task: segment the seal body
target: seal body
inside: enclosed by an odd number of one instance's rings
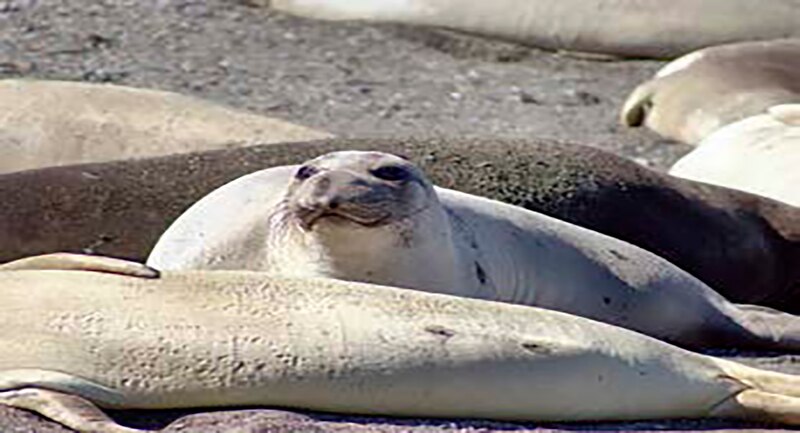
[[[621,122],[628,126],[646,126],[663,136],[690,144],[697,144],[714,131],[725,125],[763,112],[771,106],[800,101],[800,39],[782,39],[769,41],[746,42],[716,46],[693,52],[673,61],[664,67],[649,81],[638,86],[630,95],[624,104],[621,114]]]
[[[361,414],[555,421],[722,417],[800,423],[800,379],[682,350],[638,333],[567,314],[535,308],[334,280],[275,278],[253,272],[168,272],[153,280],[94,272],[47,270],[0,271],[0,344],[5,349],[0,358],[0,404],[32,409],[82,432],[133,432],[105,417],[94,405],[107,408],[152,409],[197,407],[272,406]]]
[[[270,143],[327,138],[329,134],[279,120],[256,115],[174,93],[104,84],[103,85],[71,82],[25,80],[1,80],[0,86],[0,173],[71,164],[115,160],[245,146],[257,143]]]
[[[767,113],[750,117],[723,127],[706,138],[699,147],[682,158],[670,170],[670,174],[690,179],[738,189],[773,198],[794,206],[800,206],[800,174],[797,169],[800,165],[800,104],[786,104],[770,108]]]
[[[158,238],[179,215],[205,195],[229,181],[262,168],[300,163],[323,153],[347,149],[379,150],[408,156],[439,185],[521,206],[630,242],[663,257],[697,277],[732,301],[765,305],[783,310],[800,311],[796,288],[800,286],[800,209],[773,200],[718,186],[686,180],[652,170],[611,153],[582,145],[546,140],[431,139],[338,139],[308,143],[276,144],[151,159],[52,168],[0,176],[0,195],[6,200],[0,211],[0,262],[28,255],[58,251],[89,252],[144,261]]]
[[[593,0],[589,3],[582,0],[562,0],[558,2],[539,0],[501,0],[489,2],[474,0],[393,0],[380,2],[365,0],[272,0],[271,7],[305,17],[330,20],[358,20],[376,22],[388,22],[439,27],[515,41],[548,49],[578,51],[633,57],[675,57],[703,47],[744,40],[771,39],[800,36],[800,4],[795,0],[774,0],[767,2],[756,0],[676,0],[667,8],[658,0]]]
[[[161,236],[146,263],[161,270],[210,269],[247,269],[294,277],[325,277],[366,282],[560,310],[627,327],[666,340],[693,347],[736,346],[800,348],[800,318],[786,314],[741,310],[698,280],[663,259],[625,242],[537,213],[495,201],[432,186],[421,170],[410,162],[384,153],[347,151],[324,155],[297,167],[279,167],[250,174],[216,190],[189,209]],[[767,324],[780,330],[774,334],[758,327]]]

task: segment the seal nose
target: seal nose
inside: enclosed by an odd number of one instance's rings
[[[300,206],[295,211],[304,223],[310,225],[320,217],[328,212],[336,210],[341,207],[344,201],[351,197],[359,182],[358,177],[347,172],[337,171],[326,171],[315,175],[304,181],[304,185],[298,193],[296,203]]]
[[[321,174],[312,179],[313,187],[312,195],[316,197],[321,197],[325,196],[330,189],[332,183],[329,175],[327,174]]]

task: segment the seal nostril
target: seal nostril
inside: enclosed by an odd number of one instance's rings
[[[339,203],[338,200],[332,200],[329,204],[329,208],[331,209],[335,209],[339,207]]]
[[[324,196],[328,191],[331,185],[330,179],[326,177],[320,177],[314,185],[313,184],[314,190],[314,194],[317,196]]]

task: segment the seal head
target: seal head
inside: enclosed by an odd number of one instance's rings
[[[397,156],[375,152],[336,152],[312,160],[299,167],[287,189],[286,202],[289,211],[304,229],[312,231],[317,223],[326,224],[350,223],[369,227],[386,225],[403,220],[428,208],[435,195],[431,184],[420,170],[408,161]]]
[[[398,156],[377,152],[344,151],[330,153],[309,161],[297,168],[288,183],[283,200],[277,204],[269,217],[266,244],[260,249],[266,257],[267,269],[276,274],[307,277],[320,276],[412,288],[454,287],[455,255],[448,216],[432,184],[421,170],[409,161]]]

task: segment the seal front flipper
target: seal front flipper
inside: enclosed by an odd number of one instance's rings
[[[628,97],[625,101],[619,115],[620,123],[625,126],[630,127],[639,127],[645,124],[648,113],[652,107],[653,101],[654,87],[652,82],[647,82],[638,86]]]
[[[62,425],[80,432],[90,433],[140,433],[145,431],[119,425],[88,400],[75,395],[31,387],[0,392],[0,404],[8,406],[35,412]]]
[[[23,270],[77,270],[109,273],[142,278],[158,278],[160,274],[157,270],[140,263],[107,257],[67,253],[53,253],[20,259],[0,265],[0,271]]]

